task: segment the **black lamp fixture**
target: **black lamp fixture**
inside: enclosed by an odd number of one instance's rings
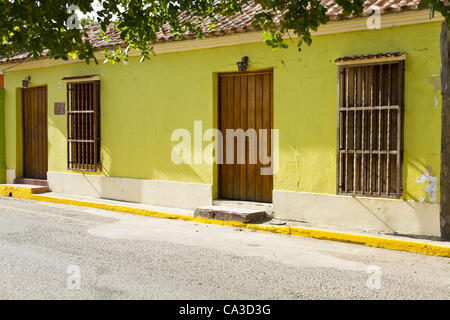
[[[247,70],[249,58],[246,56],[244,56],[241,60],[240,62],[237,62],[238,68],[239,71],[243,72]]]
[[[31,76],[27,76],[23,81],[22,79],[22,84],[23,88],[28,88],[29,83],[31,80]]]

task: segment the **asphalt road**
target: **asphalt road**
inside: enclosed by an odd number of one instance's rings
[[[0,299],[432,299],[450,299],[450,259],[335,242],[245,230],[229,227],[153,218],[63,205],[50,204],[0,197]],[[369,266],[376,266],[381,272],[367,273]]]

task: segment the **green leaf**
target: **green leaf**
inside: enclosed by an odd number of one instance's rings
[[[77,56],[77,53],[76,52],[72,52],[67,54],[71,57],[72,57],[73,60],[76,60]]]
[[[418,6],[419,9],[423,9],[427,7],[431,2],[431,0],[421,0]]]
[[[46,49],[51,59],[68,59],[78,52],[78,58],[88,63],[92,60],[98,63],[95,57],[96,48],[86,39],[86,30],[96,24],[95,28],[105,32],[98,32],[99,38],[110,48],[118,42],[126,44],[126,48],[118,47],[102,51],[107,62],[113,64],[122,61],[128,61],[130,50],[138,50],[141,54],[140,61],[150,60],[151,56],[155,54],[151,45],[156,42],[159,34],[171,30],[172,35],[188,33],[195,35],[200,38],[204,37],[202,28],[193,21],[206,21],[207,28],[216,29],[220,20],[213,18],[218,15],[229,17],[241,12],[250,0],[199,0],[193,1],[179,0],[175,1],[167,0],[101,0],[103,8],[91,19],[83,19],[82,24],[86,29],[69,28],[68,23],[71,14],[66,11],[69,6],[76,3],[84,14],[92,13],[92,0],[83,0],[7,1],[0,1],[0,37],[2,42],[0,48],[0,56],[8,58],[18,52],[27,52],[29,57],[38,59]],[[299,49],[305,42],[309,47],[312,43],[311,32],[317,30],[328,21],[325,8],[320,0],[299,0],[295,1],[275,0],[254,0],[260,5],[262,10],[254,16],[251,26],[263,30],[262,35],[265,44],[271,49],[284,49],[288,47],[283,38],[288,30],[295,35]],[[441,13],[450,29],[450,8],[439,0],[420,0],[419,8],[431,7],[430,16]],[[359,14],[364,10],[364,0],[335,0],[343,9],[344,15]],[[184,12],[183,19],[180,18],[180,11]],[[111,30],[117,30],[113,37]],[[280,17],[276,15],[281,12]]]

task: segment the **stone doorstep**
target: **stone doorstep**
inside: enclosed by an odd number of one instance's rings
[[[48,186],[30,185],[29,185],[25,187],[27,187],[32,189],[32,193],[35,194],[45,193],[50,191],[49,187]]]
[[[256,222],[263,221],[266,217],[267,213],[263,210],[251,210],[239,208],[226,207],[222,206],[216,206],[212,206],[202,207],[196,209],[194,213],[194,217],[200,217],[210,219],[220,220],[227,221],[236,221],[246,223]]]
[[[273,207],[272,203],[266,203],[247,201],[234,200],[220,199],[216,199],[212,201],[212,205],[215,206],[226,207],[235,209],[236,208],[241,208],[246,210],[259,211],[265,211],[269,217],[273,214]]]
[[[44,186],[48,187],[49,185],[48,181],[46,180],[39,179],[23,178],[18,178],[14,179],[14,184],[31,185],[40,186]]]

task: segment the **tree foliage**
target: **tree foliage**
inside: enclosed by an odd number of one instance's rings
[[[89,24],[98,23],[103,31],[99,36],[105,40],[109,40],[105,32],[112,23],[120,34],[121,42],[127,44],[122,46],[117,45],[111,48],[105,49],[105,56],[110,62],[127,61],[129,50],[138,50],[142,60],[148,59],[152,53],[152,44],[157,42],[158,34],[167,30],[176,38],[186,34],[201,38],[204,37],[204,31],[198,21],[211,21],[205,27],[214,32],[217,15],[231,16],[241,12],[248,0],[197,0],[193,1],[181,0],[99,0],[100,7],[96,7],[91,0],[47,0],[43,1],[27,0],[0,0],[0,35],[2,40],[0,46],[0,57],[11,58],[15,53],[27,52],[29,58],[37,58],[45,51],[50,58],[67,60],[71,56],[84,60],[88,63],[93,59],[97,62],[94,55],[95,50],[87,39],[87,31]],[[320,0],[253,0],[262,6],[263,12],[256,15],[252,25],[262,29],[265,43],[273,48],[287,48],[286,37],[298,38],[296,45],[311,44],[311,31],[316,31],[320,25],[327,23],[326,11]],[[421,0],[420,8],[430,7],[430,15],[440,12],[446,19],[448,25],[450,25],[449,0]],[[360,15],[363,11],[364,0],[335,0],[344,10],[344,15]],[[95,13],[81,21],[81,28],[71,28],[75,18],[73,10],[75,4],[83,15]]]

